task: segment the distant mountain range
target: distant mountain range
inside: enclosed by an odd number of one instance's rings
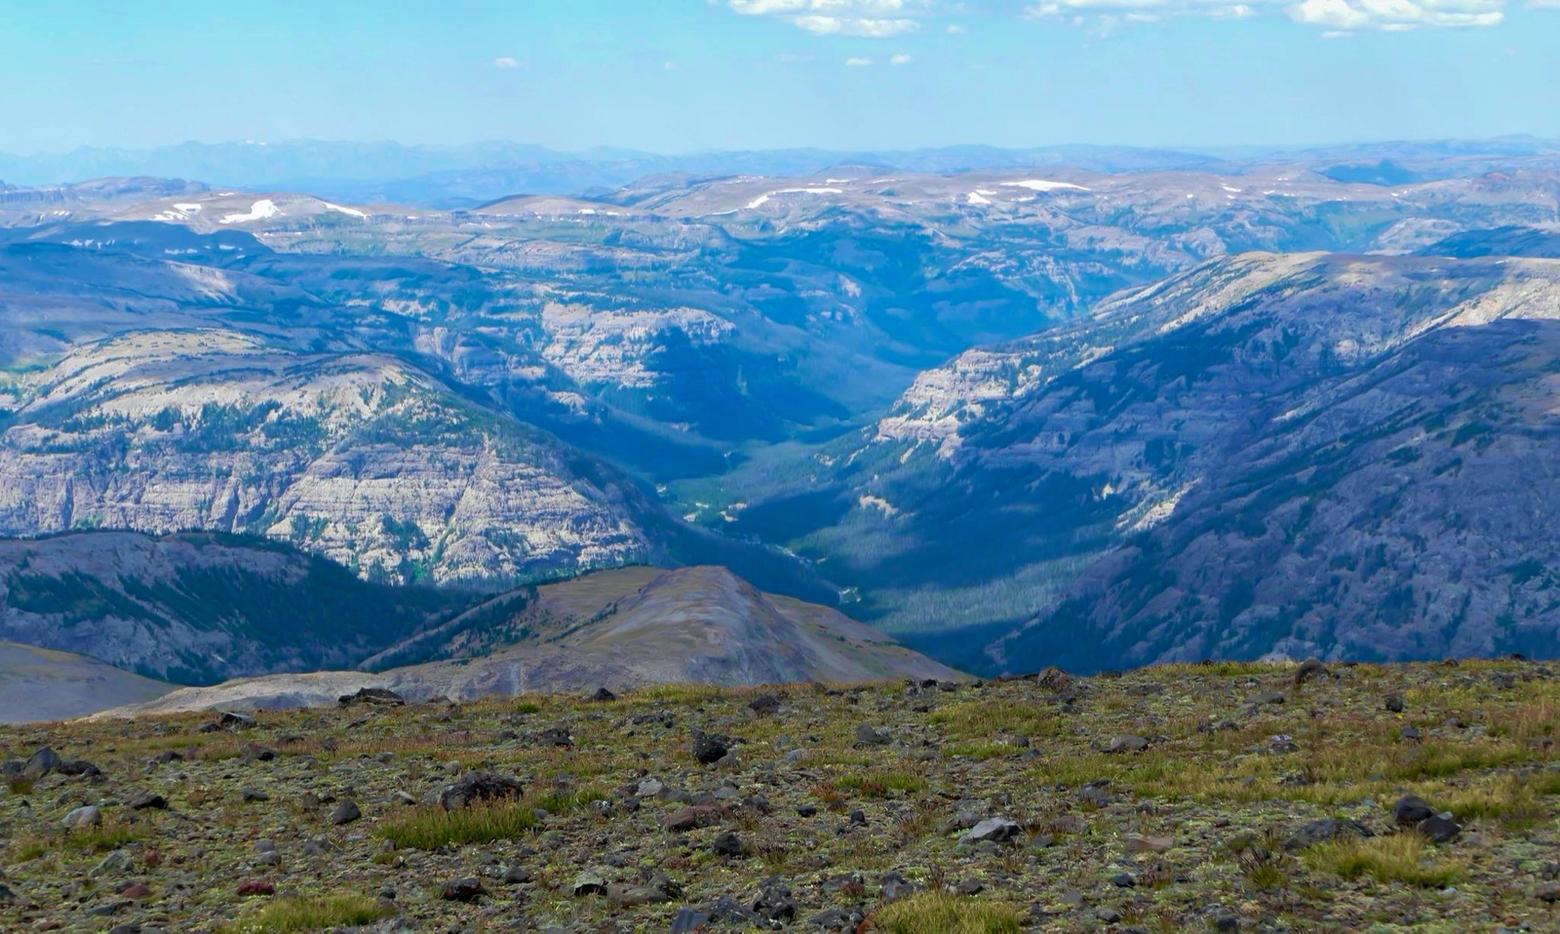
[[[1478,141],[1415,141],[1309,147],[1227,149],[1200,152],[1144,147],[1069,145],[1014,149],[980,146],[955,146],[918,150],[823,150],[719,151],[672,155],[613,148],[568,152],[522,143],[491,141],[458,146],[410,146],[392,142],[297,140],[266,142],[187,143],[146,149],[82,148],[64,154],[0,155],[0,181],[31,186],[65,184],[106,177],[145,176],[204,180],[213,185],[302,191],[352,201],[407,204],[441,208],[470,207],[512,194],[602,194],[649,176],[719,177],[732,175],[803,176],[851,166],[924,173],[1063,166],[1108,173],[1185,170],[1233,172],[1250,165],[1283,163],[1321,170],[1340,180],[1392,184],[1482,173],[1538,157],[1553,162],[1560,152],[1560,142],[1515,136]]]
[[[935,171],[816,153],[750,154],[798,174],[760,174],[744,155],[709,156],[724,172],[641,174],[596,193],[540,194],[497,188],[454,209],[353,200],[326,191],[136,177],[0,191],[0,535],[18,539],[5,639],[68,649],[76,631],[102,638],[92,657],[181,683],[359,665],[407,639],[427,640],[477,601],[596,570],[635,565],[722,566],[760,590],[836,608],[958,668],[989,674],[1061,663],[1084,669],[1209,656],[1428,657],[1550,650],[1556,630],[1556,322],[1560,320],[1560,155],[1538,140],[1192,155],[1118,150],[950,151],[895,156]],[[296,616],[297,632],[276,632],[241,609],[325,587],[366,615]],[[122,569],[92,530],[135,532],[123,555],[185,551],[178,572]],[[235,541],[269,572],[217,585],[193,569]],[[739,587],[721,587],[738,621],[775,620]],[[501,621],[486,619],[459,642],[494,652]],[[192,618],[182,601],[215,593],[232,614]],[[602,153],[569,163],[628,167],[640,154]],[[55,584],[26,582],[46,551]],[[139,609],[103,622],[128,594]],[[219,535],[202,551],[181,536]]]

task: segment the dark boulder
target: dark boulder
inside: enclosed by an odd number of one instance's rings
[[[394,691],[380,687],[364,687],[352,694],[339,696],[338,701],[340,706],[345,707],[364,704],[383,706],[400,706],[406,703],[405,699]]]
[[[438,800],[445,810],[455,810],[468,807],[481,801],[519,797],[523,792],[523,784],[516,779],[490,772],[469,773],[442,789]]]
[[[723,735],[706,733],[702,731],[695,731],[692,738],[691,752],[695,759],[702,764],[712,764],[723,758],[731,748],[731,740]]]

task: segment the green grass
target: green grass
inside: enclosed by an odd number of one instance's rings
[[[990,901],[931,892],[926,892],[890,903],[872,918],[875,927],[889,934],[1006,934],[1020,931],[1024,915],[1019,908],[1004,902]]]
[[[483,802],[468,808],[448,811],[436,805],[413,808],[379,825],[375,833],[399,847],[422,850],[434,850],[449,846],[483,843],[520,838],[535,828],[539,822],[538,811],[544,811],[553,815],[566,815],[599,800],[608,800],[607,793],[598,788],[588,787],[567,791],[556,791],[519,800]]]
[[[399,847],[422,850],[436,850],[447,846],[485,843],[522,837],[537,825],[538,819],[532,804],[516,802],[500,802],[480,805],[449,812],[438,806],[419,807],[383,823],[375,830],[378,835]]]
[[[1022,747],[999,741],[967,741],[952,743],[944,747],[944,754],[950,757],[965,757],[980,761],[1015,756],[1022,752]]]
[[[21,838],[13,843],[11,848],[13,859],[18,863],[24,863],[40,857],[50,852],[50,845],[45,837],[32,835]]]
[[[570,791],[555,791],[532,800],[532,806],[555,815],[567,814],[596,801],[609,800],[609,795],[604,791],[593,786]]]
[[[109,820],[99,827],[73,830],[68,833],[62,838],[63,844],[67,849],[84,852],[104,853],[117,849],[142,838],[143,833],[138,829],[117,821]]]
[[[1428,859],[1427,852],[1432,847],[1421,837],[1410,832],[1395,835],[1331,841],[1311,848],[1304,855],[1305,865],[1313,870],[1328,872],[1350,880],[1367,876],[1381,883],[1400,882],[1411,886],[1427,888],[1442,888],[1462,878],[1463,865],[1449,860]]]
[[[987,738],[999,733],[1010,733],[1024,735],[1050,735],[1057,732],[1060,724],[1054,715],[1036,705],[1014,701],[981,700],[955,703],[937,710],[931,716],[932,722],[946,727],[953,736],[963,739]]]
[[[308,931],[369,924],[393,914],[393,910],[378,903],[375,899],[359,895],[332,895],[304,898],[284,898],[272,902],[250,917],[242,920],[235,925],[235,930],[245,932],[285,932]]]
[[[1541,821],[1547,812],[1536,796],[1541,793],[1530,786],[1519,776],[1508,774],[1479,785],[1440,793],[1428,799],[1436,802],[1438,809],[1448,810],[1460,821],[1483,819],[1496,820],[1509,827],[1531,826]]]

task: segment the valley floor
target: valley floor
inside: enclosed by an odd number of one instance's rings
[[[1552,664],[1502,661],[1389,666],[1228,664],[1156,667],[1113,677],[1071,678],[1053,669],[1031,680],[730,690],[672,685],[601,700],[555,694],[452,705],[357,706],[241,717],[204,714],[0,728],[5,785],[0,802],[0,927],[82,930],[301,930],[350,924],[403,929],[693,930],[700,925],[855,929],[864,919],[882,931],[1147,930],[1483,929],[1560,926],[1560,681]]]

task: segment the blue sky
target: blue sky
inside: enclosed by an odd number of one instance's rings
[[[721,148],[890,148],[972,143],[1019,146],[1076,142],[1204,147],[1529,133],[1560,138],[1560,0],[679,0],[446,0],[437,4],[319,0],[257,3],[9,3],[0,5],[0,152],[29,153],[87,145],[141,147],[186,141],[310,138],[448,143],[504,138],[574,150],[602,144],[671,152]]]

